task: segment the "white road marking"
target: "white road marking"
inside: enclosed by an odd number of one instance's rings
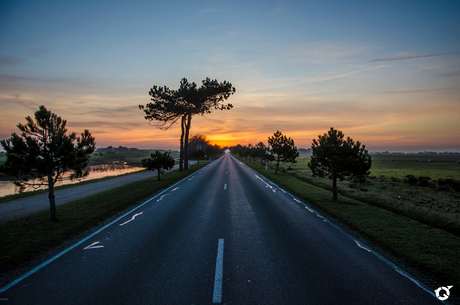
[[[164,194],[166,195],[162,195],[157,201],[157,202],[161,201],[164,197],[170,195],[168,194]]]
[[[214,284],[213,299],[213,303],[221,303],[222,299],[222,287],[223,267],[223,263],[224,243],[224,239],[219,239],[218,242],[218,246],[216,263],[215,278]]]
[[[105,247],[101,245],[97,246],[96,245],[100,243],[99,241],[97,242],[95,242],[88,246],[83,249],[84,250],[94,249],[98,248],[102,248]]]
[[[373,252],[371,250],[366,248],[362,246],[361,246],[359,242],[355,240],[355,242],[358,246],[358,247],[363,249],[369,252]]]
[[[306,206],[305,207],[306,209],[313,213],[315,212],[313,210]]]
[[[143,212],[139,212],[141,213],[137,213],[133,215],[131,219],[119,225],[120,226],[122,226],[134,220],[135,218],[136,217],[143,214]]]
[[[224,184],[224,190],[228,189],[227,188],[227,184]]]
[[[170,191],[173,192],[179,189],[179,187],[177,187],[172,190]]]

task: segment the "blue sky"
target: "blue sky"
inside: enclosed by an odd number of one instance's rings
[[[0,138],[6,138],[16,130],[15,126],[42,104],[67,120],[69,129],[78,132],[88,128],[96,137],[98,146],[117,145],[147,148],[178,148],[179,128],[165,132],[148,125],[137,105],[149,103],[148,91],[154,84],[177,88],[182,77],[198,83],[207,77],[232,82],[238,92],[228,100],[234,105],[234,109],[193,118],[192,134],[200,133],[219,143],[247,144],[265,140],[277,130],[295,139],[297,147],[309,147],[312,139],[325,132],[332,126],[367,145],[370,150],[460,150],[460,1],[160,1],[1,1],[0,9]]]

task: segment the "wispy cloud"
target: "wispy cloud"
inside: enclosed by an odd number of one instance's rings
[[[349,76],[353,74],[369,70],[372,70],[387,67],[386,65],[381,65],[379,66],[370,68],[351,71],[347,73],[331,75],[321,76],[316,77],[305,80],[303,80],[299,81],[294,84],[295,85],[302,83],[314,83],[324,81],[337,79]]]
[[[45,56],[49,53],[49,50],[46,48],[40,48],[36,49],[29,49],[26,53],[26,55],[32,58],[41,58]]]
[[[15,56],[10,56],[6,55],[4,56],[0,56],[0,65],[13,65],[20,64],[24,62],[23,60]]]
[[[440,56],[456,54],[460,53],[458,52],[449,52],[447,53],[432,54],[424,55],[415,55],[398,57],[384,58],[380,59],[376,59],[368,60],[367,62],[371,63],[372,62],[378,62],[395,61],[406,60],[423,58],[430,57]]]
[[[386,91],[379,91],[382,93],[419,93],[430,92],[445,91],[456,90],[460,90],[460,88],[435,88],[433,89],[428,89],[410,90],[404,90]]]
[[[451,71],[453,72],[449,72],[438,74],[435,76],[446,77],[460,76],[460,71]]]

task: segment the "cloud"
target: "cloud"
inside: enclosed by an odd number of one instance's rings
[[[24,62],[23,60],[15,56],[10,56],[6,55],[4,56],[0,56],[0,65],[13,65],[20,64]]]
[[[434,89],[428,89],[410,90],[404,90],[386,91],[379,91],[382,93],[417,93],[432,92],[443,91],[456,90],[460,90],[460,88],[436,88]]]
[[[42,58],[48,54],[49,52],[50,51],[46,48],[40,48],[36,49],[29,49],[26,53],[26,55],[32,58]]]
[[[460,76],[460,71],[451,71],[453,72],[448,72],[435,75],[435,76],[446,77]]]
[[[399,61],[402,60],[405,60],[414,59],[430,57],[441,56],[448,55],[457,54],[460,52],[450,52],[446,53],[433,54],[423,55],[418,55],[399,57],[388,58],[378,59],[374,59],[366,61],[369,63],[374,62]]]

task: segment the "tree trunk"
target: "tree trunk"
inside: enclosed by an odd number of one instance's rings
[[[187,120],[185,132],[185,138],[184,151],[185,155],[184,157],[185,169],[189,169],[188,164],[188,151],[189,133],[191,125],[191,120],[192,114],[189,113],[187,116]]]
[[[161,169],[157,169],[158,179],[158,181],[161,181],[161,177],[160,179],[161,173]]]
[[[181,119],[181,128],[180,147],[180,158],[179,167],[179,171],[183,171],[184,152],[184,143],[185,125],[185,114]]]
[[[338,197],[337,196],[337,175],[334,168],[331,166],[332,183],[333,201],[337,201]]]
[[[50,175],[48,175],[48,182],[49,194],[48,196],[50,204],[50,213],[51,221],[55,222],[58,220],[57,217],[56,205],[55,201],[54,188],[53,177]]]
[[[275,174],[277,174],[279,166],[280,158],[278,155],[277,160],[276,169]]]

